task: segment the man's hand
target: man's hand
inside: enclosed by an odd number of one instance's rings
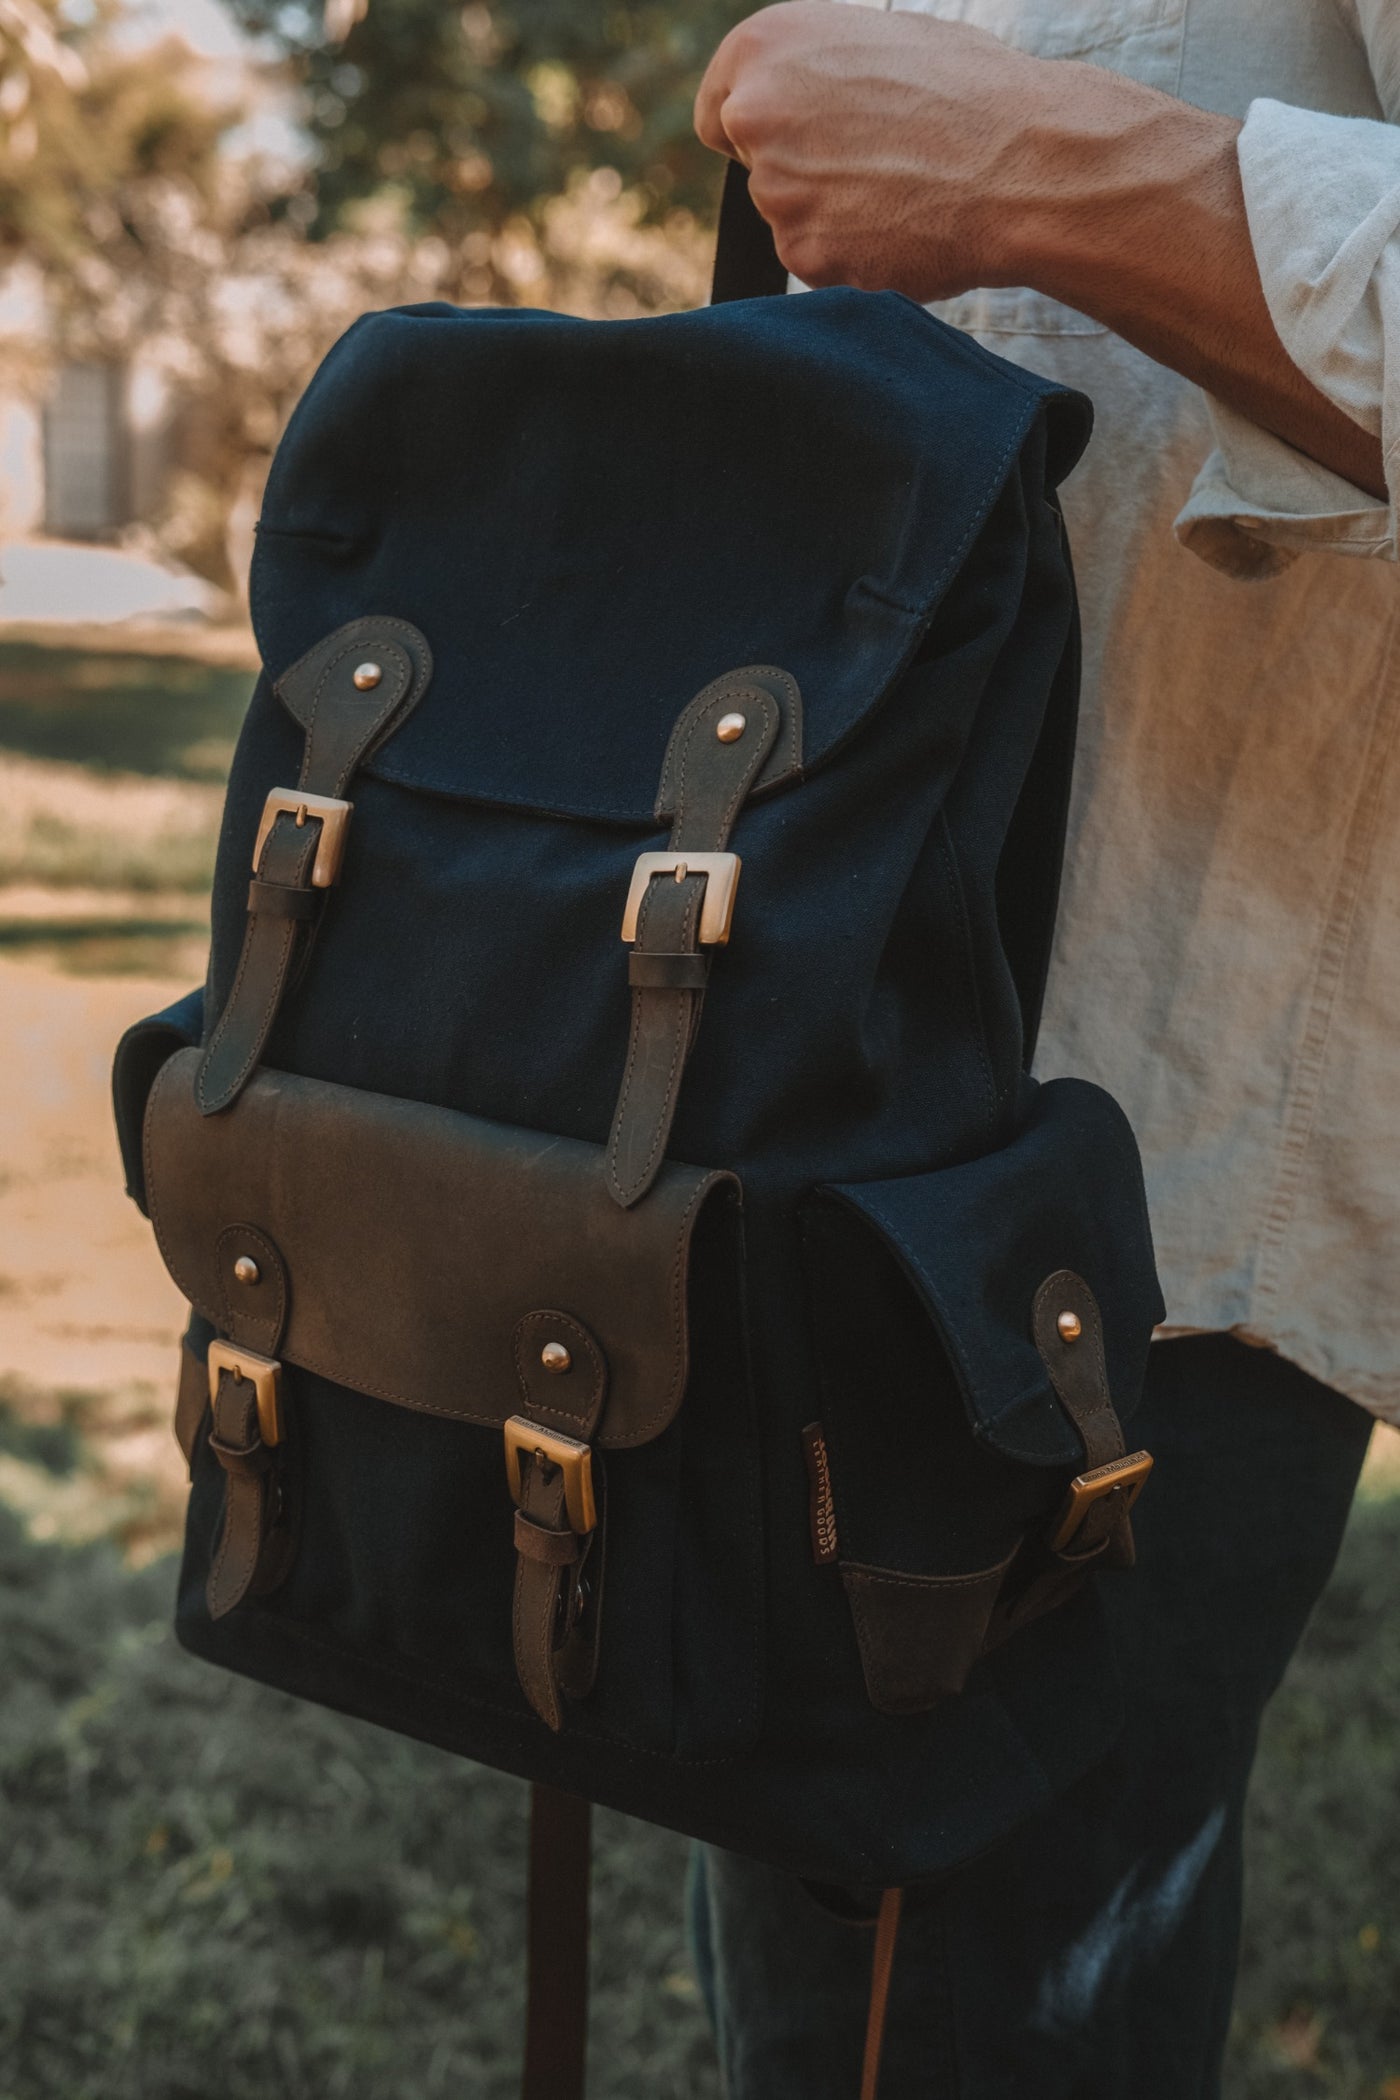
[[[1095,65],[1029,56],[966,24],[817,0],[781,0],[735,28],[716,51],[697,97],[696,128],[703,142],[749,166],[752,197],[773,229],[779,256],[804,283],[898,290],[924,303],[981,286],[1028,285],[1083,311],[1361,487],[1385,495],[1380,444],[1319,394],[1287,356],[1269,317],[1249,234],[1235,150],[1239,126]]]
[[[906,13],[886,14],[824,0],[784,0],[741,23],[720,44],[698,93],[695,120],[700,140],[750,167],[752,197],[772,227],[780,257],[806,284],[901,290],[921,301],[954,295],[976,285],[1021,281],[1005,248],[1006,220],[998,205],[1029,177],[1032,155],[1021,148],[1021,131],[1041,93],[1042,65],[979,29]]]

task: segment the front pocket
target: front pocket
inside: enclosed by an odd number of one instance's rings
[[[1058,1080],[1038,1088],[1026,1126],[1010,1144],[981,1159],[916,1176],[819,1189],[803,1211],[803,1240],[818,1361],[833,1533],[872,1700],[886,1711],[914,1711],[955,1690],[982,1649],[1004,1585],[1026,1542],[1041,1539],[1086,1459],[1081,1435],[1058,1399],[1032,1333],[1032,1304],[1046,1279],[1065,1269],[1083,1279],[1100,1307],[1109,1387],[1120,1419],[1130,1415],[1139,1398],[1153,1326],[1162,1316],[1136,1146],[1125,1119],[1110,1097],[1082,1081]]]
[[[224,1114],[201,1117],[192,1094],[198,1051],[182,1050],[160,1067],[146,1110],[142,1173],[160,1248],[176,1283],[243,1364],[234,1385],[277,1362],[281,1435],[251,1451],[257,1468],[297,1491],[295,1557],[268,1582],[248,1523],[233,1559],[253,1576],[229,1603],[206,1588],[208,1611],[268,1611],[343,1649],[440,1686],[452,1697],[535,1712],[549,1724],[682,1755],[717,1755],[755,1730],[761,1609],[756,1451],[745,1359],[738,1185],[731,1174],[667,1163],[645,1201],[623,1212],[606,1192],[602,1148],[264,1068]],[[193,1561],[218,1559],[238,1512],[221,1470],[246,1477],[248,1453],[212,1436],[198,1450]],[[201,1610],[193,1573],[183,1608]]]

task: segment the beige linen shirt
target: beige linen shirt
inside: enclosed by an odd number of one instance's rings
[[[1120,1098],[1140,1135],[1170,1331],[1226,1330],[1275,1349],[1377,1413],[1400,1422],[1400,655],[1395,512],[1231,413],[1088,319],[1028,290],[987,290],[934,309],[1006,357],[1086,391],[1096,404],[1096,437],[1064,493],[1085,618],[1085,670],[1079,759],[1059,928],[1036,1069],[1095,1078]],[[1393,496],[1400,474],[1400,130],[1400,7],[1395,0],[914,0],[915,11],[976,23],[1038,54],[1090,59],[1211,109],[1247,117],[1240,150],[1250,225],[1272,314],[1294,361],[1355,420],[1382,435]]]

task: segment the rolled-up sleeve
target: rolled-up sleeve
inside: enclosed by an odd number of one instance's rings
[[[1341,117],[1259,100],[1252,104],[1239,139],[1239,159],[1251,236],[1270,313],[1287,353],[1321,393],[1382,444],[1389,499],[1384,504],[1213,399],[1209,402],[1216,442],[1176,523],[1177,538],[1212,565],[1242,577],[1272,575],[1302,553],[1320,551],[1397,560],[1396,498],[1400,488],[1400,129],[1385,122]]]

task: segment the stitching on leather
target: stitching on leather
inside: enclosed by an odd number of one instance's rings
[[[585,1326],[567,1314],[543,1309],[526,1315],[518,1322],[513,1334],[513,1354],[518,1378],[526,1406],[529,1411],[572,1423],[582,1428],[586,1439],[601,1405],[606,1382],[606,1363],[600,1346]],[[524,1361],[523,1350],[526,1332],[532,1322],[546,1321],[558,1324],[580,1339],[593,1373],[584,1411],[555,1408],[534,1399]]]
[[[233,1078],[215,1095],[216,1105],[222,1105],[239,1089],[259,1059],[285,989],[285,980],[298,930],[298,921],[286,920],[282,927],[282,948],[274,966],[272,988],[262,1014],[256,1026],[251,1049]],[[260,915],[250,913],[234,984],[196,1076],[196,1097],[202,1108],[210,1103],[203,1077],[237,1012],[238,996],[257,943]],[[314,857],[319,834],[312,834],[304,843],[295,870],[299,876]],[[257,871],[259,875],[273,841],[271,832]]]
[[[225,1317],[224,1324],[231,1337],[239,1324],[246,1324],[256,1330],[268,1330],[267,1355],[274,1355],[285,1322],[287,1295],[285,1265],[275,1244],[256,1227],[238,1221],[221,1229],[216,1239],[216,1259],[218,1264],[220,1301]],[[224,1276],[222,1250],[226,1241],[236,1237],[250,1239],[264,1252],[277,1287],[274,1312],[259,1316],[236,1308],[229,1297]]]
[[[775,750],[782,757],[781,744],[786,742],[788,765],[785,771],[800,771],[802,756],[799,737],[800,689],[791,674],[776,666],[752,665],[722,674],[699,692],[677,720],[663,763],[660,791],[652,814],[659,815],[668,809],[675,823],[680,822],[683,797],[683,759],[698,724],[709,721],[722,704],[729,705],[748,694],[754,696],[763,708],[776,711],[778,734],[762,754],[752,777],[756,780]],[[786,713],[771,693],[755,682],[762,677],[778,683],[789,701]]]
[[[241,1481],[226,1473],[224,1521],[219,1547],[210,1574],[206,1593],[212,1613],[217,1602],[221,1610],[234,1609],[244,1597],[255,1575],[262,1542],[262,1483]],[[251,1523],[245,1526],[236,1516],[236,1506],[245,1488],[255,1497]],[[229,1570],[228,1597],[224,1602],[224,1569],[236,1537],[247,1532],[247,1540]]]
[[[688,1364],[688,1330],[684,1294],[694,1216],[703,1203],[722,1186],[737,1179],[722,1170],[707,1176],[696,1188],[678,1222],[677,1249],[670,1279],[672,1332],[679,1337],[669,1384],[662,1400],[628,1435],[608,1438],[605,1449],[628,1449],[646,1442],[658,1425],[664,1426],[673,1413]],[[367,1380],[353,1368],[297,1356],[299,1368],[330,1383],[431,1418],[499,1430],[503,1417],[438,1406]],[[173,1058],[162,1066],[149,1096],[143,1135],[143,1164],[153,1231],[168,1273],[191,1305],[205,1317],[215,1319],[218,1307],[210,1307],[190,1288],[174,1257],[156,1193],[152,1139],[155,1104],[173,1066]]]
[[[623,1198],[645,1186],[659,1152],[664,1151],[673,1117],[664,1113],[664,1108],[672,1104],[678,1066],[685,1061],[693,1009],[688,1003],[702,996],[691,991],[674,994],[676,1002],[672,1017],[672,1054],[663,1097],[663,1113],[655,1122],[650,1149],[640,1170],[625,1185],[618,1174],[618,1157],[627,1120],[638,1051],[643,1030],[645,992],[634,991],[628,1059],[608,1154],[608,1179],[616,1195]],[[694,895],[687,900],[681,930],[683,940],[689,944],[704,892],[697,883]],[[638,945],[642,944],[651,904],[650,890],[641,905],[638,924]]]
[[[781,727],[781,714],[771,695],[758,686],[752,686],[719,692],[697,712],[685,733],[681,749],[672,829],[677,833],[684,827],[687,772],[696,736],[727,701],[739,697],[741,692],[752,694],[759,703],[765,734],[749,752],[746,763],[737,776],[730,799],[720,819],[715,844],[716,850],[722,849],[732,827],[737,812],[772,746],[775,728]]]
[[[281,949],[274,966],[273,983],[262,1013],[257,1020],[249,1050],[226,1091],[237,1091],[258,1062],[280,1005],[297,931],[296,921],[285,921]],[[234,1010],[232,997],[219,1024],[221,1031]],[[255,937],[250,927],[248,947],[252,948]]]
[[[371,1383],[350,1367],[340,1367],[298,1356],[297,1368],[346,1389],[431,1418],[495,1430],[502,1428],[503,1417],[444,1407]],[[625,1436],[610,1436],[602,1447],[606,1450],[629,1449],[648,1441],[651,1430],[665,1425],[673,1409],[688,1359],[686,1323],[680,1348],[674,1353],[672,1376],[663,1401]],[[153,1210],[151,1219],[167,1269],[189,1303],[205,1317],[212,1317],[187,1290],[173,1264]],[[680,1311],[677,1302],[686,1273],[688,1239],[682,1242],[673,1273],[672,1311],[674,1319]],[[688,1207],[685,1218],[719,1185],[714,1179],[701,1186]]]
[[[1087,1302],[1087,1339],[1090,1343],[1097,1377],[1091,1404],[1081,1411],[1086,1422],[1095,1423],[1106,1416],[1117,1418],[1108,1378],[1101,1312],[1091,1288],[1075,1271],[1064,1269],[1054,1272],[1044,1280],[1035,1295],[1032,1318],[1033,1330],[1038,1328],[1051,1296],[1067,1287],[1082,1293]],[[1041,1351],[1040,1336],[1035,1332],[1037,1350],[1058,1397],[1078,1430],[1077,1411],[1064,1402],[1061,1385],[1052,1361]],[[1123,1441],[1120,1426],[1119,1441]]]
[[[536,1712],[556,1733],[562,1727],[563,1713],[553,1662],[552,1628],[563,1571],[517,1556],[513,1606],[512,1640],[517,1670],[523,1692]],[[528,1630],[523,1621],[531,1567],[542,1570],[534,1585],[542,1592],[533,1628]],[[549,1712],[542,1713],[533,1693],[538,1690]],[[556,1498],[562,1506],[562,1485]]]
[[[282,688],[320,650],[343,634],[347,636],[346,651],[362,645],[377,630],[396,630],[410,639],[414,647],[409,651],[414,679],[419,688],[414,697],[415,703],[432,675],[431,650],[426,638],[412,623],[393,615],[363,615],[326,635],[305,650],[274,679],[267,673],[271,690],[300,726],[300,717],[296,715]],[[265,667],[267,652],[260,648]]]
[[[239,994],[252,956],[257,920],[255,915],[250,917],[246,926],[234,982],[227,1001],[202,1058],[195,1082],[196,1097],[201,1107],[207,1106],[209,1097],[205,1084],[205,1071],[213,1061],[226,1034],[231,1018],[237,1006]]]
[[[1005,1574],[1016,1557],[1017,1547],[1001,1561],[983,1570],[960,1576],[917,1576],[846,1561],[840,1563],[843,1576],[849,1576],[857,1588],[886,1587],[905,1588],[928,1594],[950,1590],[977,1587]]]
[[[331,793],[340,795],[375,736],[397,710],[414,677],[414,661],[407,651],[398,650],[401,661],[395,672],[395,686],[383,698],[368,728],[356,743],[346,764],[335,778]],[[367,645],[369,641],[356,638],[346,644],[329,659],[315,687],[305,731],[305,744],[299,785],[307,788],[314,743],[314,732],[321,700],[333,672]]]

